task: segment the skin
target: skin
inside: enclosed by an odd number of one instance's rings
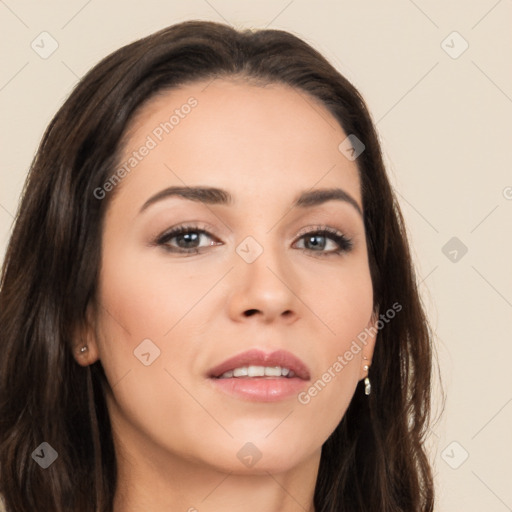
[[[250,348],[291,351],[309,366],[311,381],[303,385],[305,390],[329,369],[364,329],[374,325],[372,290],[363,218],[349,202],[332,200],[311,208],[291,207],[298,194],[311,189],[339,187],[363,208],[356,162],[348,160],[337,148],[347,136],[330,113],[314,99],[283,85],[255,86],[241,79],[219,80],[208,83],[196,83],[160,94],[146,105],[132,122],[121,161],[125,161],[170,114],[193,96],[199,104],[119,183],[106,214],[97,302],[89,307],[89,329],[80,336],[90,350],[75,357],[84,366],[100,359],[108,378],[107,402],[112,422],[119,469],[119,486],[115,499],[114,512],[250,510],[254,512],[311,510],[322,445],[341,420],[373,354],[373,337],[308,404],[300,404],[296,396],[272,403],[253,402],[219,393],[205,376],[210,368]],[[235,200],[229,205],[214,205],[173,197],[159,201],[140,212],[142,205],[153,195],[169,186],[214,186],[229,191]],[[173,253],[153,242],[170,227],[192,222],[212,234],[212,238],[202,236],[200,254]],[[354,242],[351,251],[321,256],[322,249],[305,251],[304,228],[312,232],[320,225],[338,229]],[[160,349],[160,356],[146,367],[133,354],[143,339],[149,339]],[[249,264],[234,250],[248,235],[258,242],[264,252]],[[236,454],[249,441],[261,452],[261,459],[251,467],[245,467]],[[327,238],[323,253],[338,248],[335,242]],[[167,244],[178,246],[176,237]]]

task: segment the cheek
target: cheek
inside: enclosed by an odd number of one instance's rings
[[[331,276],[328,287],[319,287],[309,295],[310,303],[316,305],[315,312],[323,324],[319,329],[318,341],[316,345],[316,359],[320,362],[315,369],[315,374],[310,387],[298,400],[303,406],[311,408],[312,417],[322,417],[328,424],[323,424],[322,429],[334,429],[341,419],[349,404],[359,379],[363,363],[362,350],[371,339],[368,333],[373,310],[373,293],[371,277],[367,266],[362,265],[344,273],[340,272],[338,277]]]
[[[147,253],[137,250],[130,252],[121,250],[121,244],[111,235],[111,242],[103,256],[98,294],[100,304],[97,331],[100,358],[108,380],[118,400],[128,408],[135,404],[144,403],[147,408],[154,398],[157,403],[155,410],[159,409],[158,403],[162,397],[176,406],[178,401],[167,391],[175,385],[166,370],[173,373],[178,369],[180,373],[187,374],[194,360],[197,347],[195,340],[200,338],[202,308],[208,305],[207,293],[218,280],[219,272],[213,272],[206,266],[199,266],[168,264],[162,256],[148,258]],[[177,387],[175,396],[181,396]],[[151,389],[151,398],[146,394]]]
[[[111,261],[105,258],[100,296],[111,309],[112,316],[129,325],[129,332],[132,337],[162,337],[187,313],[208,289],[208,280],[199,280],[195,274],[165,265],[155,265],[151,262],[135,256]]]
[[[103,256],[98,297],[100,305],[97,332],[100,358],[110,383],[113,387],[127,372],[140,371],[148,361],[156,361],[147,367],[152,368],[165,357],[164,335],[169,332],[184,314],[188,296],[193,296],[193,290],[175,281],[171,282],[162,270],[147,264],[136,253],[130,254],[119,250],[113,242]],[[147,373],[142,377],[146,379],[156,372]],[[142,356],[149,352],[150,356]]]
[[[366,261],[362,259],[347,266],[339,271],[320,276],[316,281],[311,281],[303,288],[307,296],[306,301],[313,305],[315,314],[322,324],[321,329],[321,334],[324,340],[326,352],[341,351],[362,331],[368,326],[373,310],[373,288],[369,269]]]
[[[154,432],[164,433],[162,439],[169,437],[179,446],[188,430],[178,421],[172,421],[174,415],[191,418],[201,412],[193,408],[194,404],[173,377],[176,367],[187,370],[193,358],[194,344],[182,343],[185,335],[194,336],[193,330],[188,332],[186,328],[191,326],[187,315],[211,284],[195,284],[187,273],[166,271],[165,266],[156,267],[140,257],[116,251],[116,258],[106,254],[103,259],[99,290],[100,312],[96,335],[98,340],[99,356],[112,392],[108,394],[111,417],[125,435],[130,436],[133,430],[126,427],[126,422],[149,439]]]

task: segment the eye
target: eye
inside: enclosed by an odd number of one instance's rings
[[[206,230],[196,225],[183,225],[172,228],[160,235],[155,241],[155,245],[160,246],[169,252],[181,254],[199,254],[204,249],[210,246],[223,245],[220,241]],[[342,233],[336,229],[325,226],[317,226],[299,234],[295,246],[304,251],[320,256],[330,256],[348,252],[352,249],[353,245],[352,241]]]
[[[348,252],[352,249],[353,245],[352,240],[336,229],[325,226],[319,226],[312,230],[308,227],[309,231],[299,234],[298,248],[311,253],[317,253],[314,255],[324,256],[337,255]]]
[[[182,225],[165,232],[157,238],[155,244],[161,246],[167,251],[176,253],[195,254],[202,252],[199,250],[209,246],[222,244],[216,238],[205,230],[197,226],[188,226]]]

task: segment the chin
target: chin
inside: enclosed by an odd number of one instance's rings
[[[253,441],[243,441],[239,439],[235,439],[223,444],[216,444],[217,448],[214,452],[209,452],[207,464],[213,466],[221,471],[240,475],[277,474],[287,472],[300,465],[313,457],[320,457],[321,449],[321,444],[306,440],[284,438],[276,435],[275,439],[257,439]]]

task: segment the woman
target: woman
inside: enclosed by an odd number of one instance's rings
[[[431,336],[418,294],[401,215],[385,173],[377,136],[364,103],[355,88],[309,45],[287,32],[269,30],[240,32],[222,24],[194,21],[175,25],[118,50],[101,62],[83,78],[48,128],[32,166],[4,264],[1,294],[0,453],[1,489],[8,511],[226,511],[244,508],[253,511],[433,511],[433,480],[423,444],[430,408]]]

